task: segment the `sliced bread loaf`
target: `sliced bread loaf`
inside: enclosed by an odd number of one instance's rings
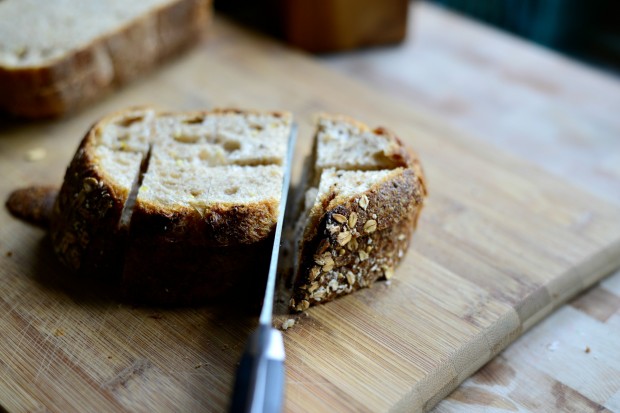
[[[44,117],[60,115],[95,99],[108,90],[141,74],[165,58],[198,41],[207,28],[210,14],[210,0],[147,0],[135,1],[113,0],[5,0],[0,2],[0,99],[0,109],[24,117]]]
[[[134,109],[110,115],[97,123],[85,136],[69,168],[55,206],[51,222],[52,240],[58,255],[65,264],[81,273],[122,274],[122,284],[128,296],[135,300],[174,304],[187,304],[217,295],[239,281],[240,277],[261,277],[266,271],[281,192],[283,166],[292,119],[288,113],[227,110],[187,113],[165,113],[147,109]]]
[[[380,278],[389,279],[406,251],[426,196],[425,180],[417,156],[406,148],[392,132],[382,128],[372,130],[365,125],[347,117],[323,115],[319,119],[315,138],[313,158],[304,203],[297,226],[298,245],[293,295],[290,301],[291,310],[302,311],[313,305],[326,302],[369,285]]]

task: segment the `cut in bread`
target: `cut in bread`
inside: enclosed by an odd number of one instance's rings
[[[289,303],[292,310],[303,311],[310,306],[326,302],[361,288],[367,287],[376,280],[391,278],[397,265],[407,250],[426,195],[425,181],[417,156],[406,148],[394,134],[383,128],[371,129],[361,123],[346,117],[321,115],[318,122],[310,175],[297,228],[298,245],[293,295]]]
[[[190,304],[218,295],[244,277],[261,277],[266,271],[282,188],[283,166],[292,119],[289,113],[228,110],[187,113],[166,113],[148,109],[133,109],[110,115],[97,123],[86,135],[69,167],[53,212],[51,223],[52,240],[59,258],[69,267],[82,273],[100,273],[111,277],[122,273],[122,285],[129,297],[136,300],[170,304]]]
[[[113,0],[5,0],[0,3],[0,109],[19,116],[36,118],[61,115],[97,98],[105,92],[142,74],[165,58],[197,42],[206,31],[210,14],[210,0],[145,0],[135,1]]]

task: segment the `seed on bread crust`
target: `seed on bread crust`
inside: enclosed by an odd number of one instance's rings
[[[320,266],[326,265],[325,264],[324,256],[322,254],[320,255],[316,255],[314,258],[314,262]]]
[[[347,244],[347,248],[351,251],[353,251],[357,250],[358,246],[359,246],[358,242],[356,238],[352,238],[350,242]]]
[[[93,177],[88,177],[84,179],[83,183],[83,187],[85,192],[89,192],[96,188],[99,184],[99,182]]]
[[[314,266],[310,271],[309,275],[310,281],[314,281],[318,276],[320,272],[320,268],[318,266]]]
[[[348,224],[350,228],[354,228],[357,222],[357,220],[358,216],[356,212],[351,212],[351,213],[348,219]]]
[[[384,275],[387,281],[393,277],[394,271],[393,267],[383,266],[384,274]]]
[[[334,261],[330,253],[329,252],[325,252],[325,253],[319,256],[314,256],[315,263],[322,267],[322,271],[326,272],[330,271],[333,267],[334,265]]]
[[[340,232],[340,227],[337,225],[331,225],[327,226],[327,229],[332,235],[337,233]]]
[[[344,232],[339,233],[337,237],[337,239],[338,243],[342,246],[344,246],[351,241],[352,237],[351,232],[347,231],[342,231]]]
[[[376,231],[377,227],[377,223],[376,221],[371,219],[371,220],[366,221],[366,222],[364,225],[364,231],[367,233],[372,233]]]
[[[332,214],[332,218],[336,221],[341,224],[343,224],[347,222],[347,217],[341,214],[335,213],[336,214]]]
[[[359,201],[359,206],[364,210],[366,210],[369,204],[369,202],[368,198],[365,194],[363,195],[362,195]]]
[[[331,279],[333,280],[330,280],[327,286],[327,289],[328,293],[331,289],[331,291],[335,291],[338,289],[339,285],[336,279]]]
[[[316,290],[312,296],[312,297],[314,300],[319,301],[324,297],[327,291],[325,287],[321,286],[317,291]]]
[[[299,304],[296,304],[298,305],[294,307],[296,311],[304,311],[308,309],[310,305],[310,303],[306,300],[301,300]],[[294,304],[294,301],[293,302]]]

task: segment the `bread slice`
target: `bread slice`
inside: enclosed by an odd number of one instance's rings
[[[57,116],[82,106],[100,96],[105,92],[142,74],[165,58],[198,41],[205,32],[210,15],[210,0],[145,0],[128,2],[123,0],[46,0],[9,0],[0,2],[0,103],[0,109],[16,115],[33,118]]]
[[[245,277],[261,278],[266,272],[281,192],[284,160],[292,119],[289,113],[216,110],[211,112],[165,113],[146,108],[128,110],[110,115],[94,125],[84,138],[68,170],[55,206],[51,222],[52,240],[59,258],[69,267],[83,274],[96,274],[112,277],[122,273],[122,284],[127,296],[134,300],[171,304],[188,304],[216,296]]]
[[[397,265],[407,250],[426,196],[424,176],[416,155],[405,148],[401,141],[391,132],[382,128],[372,130],[360,122],[341,116],[320,115],[315,138],[312,170],[302,212],[297,225],[298,246],[293,295],[289,303],[292,310],[302,311],[313,305],[327,302],[361,288],[368,287],[376,280],[391,278]]]

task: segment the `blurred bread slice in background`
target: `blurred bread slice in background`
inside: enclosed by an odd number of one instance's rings
[[[144,0],[136,1],[114,0],[5,0],[0,2],[0,100],[0,110],[22,117],[34,118],[55,117],[65,114],[95,100],[111,90],[137,77],[167,58],[198,42],[205,33],[211,16],[211,0]]]

